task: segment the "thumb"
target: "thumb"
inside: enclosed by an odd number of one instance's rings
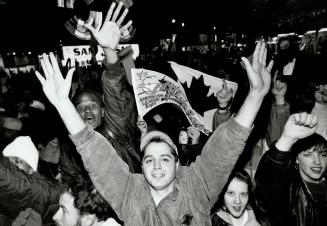
[[[65,80],[69,83],[67,84],[71,85],[73,74],[75,70],[75,68],[71,68],[68,72],[66,77]]]
[[[90,22],[85,24],[84,25],[85,29],[86,28],[94,35],[97,31],[92,25],[93,21],[93,17]]]

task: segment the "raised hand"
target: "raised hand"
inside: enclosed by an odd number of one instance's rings
[[[191,144],[194,145],[199,143],[200,135],[200,131],[196,128],[192,126],[191,126],[187,128],[187,134],[191,141]]]
[[[318,120],[317,116],[303,112],[304,113],[297,113],[290,116],[284,127],[284,131],[282,136],[284,136],[292,139],[297,140],[304,138],[311,135],[316,131]]]
[[[123,26],[121,25],[125,18],[128,12],[128,9],[125,9],[121,16],[118,19],[118,16],[123,6],[123,2],[119,2],[119,3],[115,11],[113,10],[116,6],[116,2],[113,2],[110,7],[104,22],[100,30],[96,29],[91,25],[93,21],[90,21],[90,23],[84,25],[93,35],[99,44],[103,48],[107,48],[111,50],[116,50],[119,43],[120,37],[127,38],[131,35],[130,34],[128,29],[132,24],[132,20],[128,21],[128,23]]]
[[[315,98],[316,102],[320,103],[321,104],[327,104],[327,84],[323,85],[321,85],[317,87],[317,89],[315,93]]]
[[[136,123],[136,124],[141,133],[141,138],[147,133],[148,127],[147,129],[147,125],[146,121],[141,117],[139,115]]]
[[[277,70],[274,75],[273,82],[272,93],[276,96],[280,96],[284,97],[286,93],[287,89],[287,87],[286,83],[281,81],[282,80],[277,80],[277,76],[278,72]]]
[[[293,144],[299,140],[300,139],[302,139],[311,135],[316,131],[318,122],[318,118],[312,114],[308,114],[304,112],[305,113],[297,113],[290,116],[284,127],[284,130],[282,135],[276,143],[276,148],[281,151],[286,152],[290,151]]]
[[[249,128],[252,126],[263,100],[265,96],[268,92],[270,88],[271,78],[270,72],[273,65],[273,61],[270,61],[269,65],[266,67],[267,51],[266,44],[262,42],[258,42],[255,49],[253,56],[252,65],[247,58],[242,57],[242,61],[244,62],[246,69],[250,85],[250,89],[248,94],[237,114],[234,118],[237,123],[245,127]]]
[[[42,55],[41,64],[45,77],[43,77],[37,70],[35,73],[42,86],[44,92],[50,102],[55,106],[68,99],[69,99],[69,93],[73,74],[74,70],[73,68],[69,70],[65,79],[63,77],[61,72],[57,61],[52,51],[49,55],[45,54]]]
[[[267,67],[266,65],[267,55],[267,51],[266,44],[263,42],[258,42],[254,51],[252,65],[247,58],[243,57],[242,56],[242,61],[244,62],[250,84],[250,93],[255,97],[261,97],[263,98],[268,92],[270,88],[271,81],[271,77],[270,73],[273,66],[273,61],[271,60],[268,65]]]
[[[217,95],[217,100],[220,108],[226,108],[229,103],[233,95],[233,90],[230,88],[229,90],[227,84],[224,78],[223,81],[222,89],[217,92],[216,97]]]

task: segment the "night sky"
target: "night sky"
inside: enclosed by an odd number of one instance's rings
[[[229,32],[234,31],[252,33],[265,33],[278,32],[273,30],[273,17],[279,14],[282,16],[301,9],[323,4],[326,5],[323,0],[225,0],[215,1],[215,5],[213,5],[213,0],[201,0],[196,1],[188,0],[133,0],[134,4],[130,11],[130,18],[132,18],[137,31],[135,36],[132,42],[149,45],[164,37],[169,37],[172,31],[183,32],[185,36],[192,39],[194,34],[203,31],[209,31],[215,25],[218,33]],[[0,40],[0,50],[32,48],[53,48],[58,44],[58,40],[62,40],[64,45],[87,43],[79,40],[67,32],[63,25],[74,13],[85,17],[85,5],[79,4],[79,10],[74,10],[59,8],[57,6],[57,0],[0,0],[0,25],[1,29]],[[105,13],[110,4],[111,0],[95,0],[101,10]],[[176,24],[171,23],[172,18],[176,18]],[[181,22],[185,22],[185,28],[181,27]],[[83,0],[75,0],[75,2],[83,2]],[[310,25],[315,23],[313,17],[313,21]]]

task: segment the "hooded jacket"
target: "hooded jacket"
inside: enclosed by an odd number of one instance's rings
[[[15,219],[19,213],[27,208],[32,208],[41,215],[43,223],[51,222],[53,216],[59,208],[59,201],[60,195],[63,190],[63,187],[57,183],[50,181],[38,173],[36,173],[29,175],[10,162],[10,161],[1,154],[0,158],[0,212],[3,214]]]

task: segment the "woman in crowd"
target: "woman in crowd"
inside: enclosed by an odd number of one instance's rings
[[[258,206],[265,215],[272,225],[293,225],[318,226],[327,225],[327,220],[326,216],[327,210],[327,184],[326,180],[327,158],[327,141],[321,136],[316,133],[318,119],[315,115],[304,113],[298,113],[290,116],[286,124],[282,135],[269,151],[267,151],[260,161],[255,177],[256,183],[256,197],[258,201]]]
[[[231,175],[225,187],[217,204],[218,210],[212,217],[212,226],[253,226],[260,225],[258,221],[256,216],[254,196],[252,190],[251,178],[247,172],[243,170],[234,171]]]

